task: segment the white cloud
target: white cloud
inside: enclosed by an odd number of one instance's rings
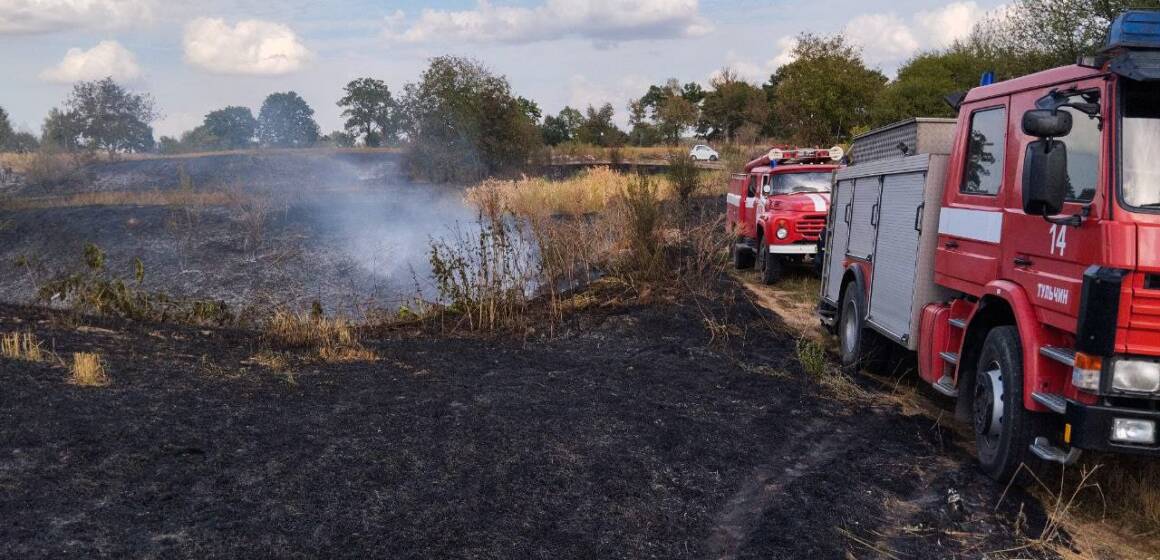
[[[614,120],[620,127],[627,127],[628,115],[627,107],[630,101],[640,97],[651,85],[648,79],[641,76],[631,75],[623,77],[613,83],[599,84],[594,82],[584,75],[574,75],[569,78],[568,84],[569,90],[569,105],[583,112],[590,105],[598,108],[606,103],[611,103],[616,111]]]
[[[868,14],[855,17],[844,27],[844,34],[854,43],[863,47],[864,57],[871,62],[893,61],[908,57],[920,48],[920,44],[910,27],[894,14]]]
[[[140,76],[141,70],[133,53],[115,41],[103,41],[88,50],[74,48],[70,49],[59,64],[43,71],[40,76],[43,80],[62,83],[100,79],[111,77],[116,80],[134,80]]]
[[[711,23],[700,14],[698,0],[546,0],[544,4],[533,7],[494,5],[490,0],[479,0],[476,9],[457,11],[426,9],[408,25],[406,15],[399,10],[385,20],[384,36],[389,40],[406,43],[421,43],[443,40],[478,42],[523,43],[556,39],[563,37],[582,37],[605,43],[643,39],[703,36],[713,30]]]
[[[975,24],[988,15],[987,11],[982,8],[974,1],[953,3],[936,10],[918,12],[915,16],[915,20],[928,46],[939,47],[947,47],[955,41],[969,36]],[[1003,10],[1000,8],[991,13]]]
[[[312,57],[312,53],[304,46],[292,29],[282,24],[258,20],[244,20],[231,27],[225,20],[212,18],[199,18],[186,25],[184,40],[185,59],[188,63],[211,72],[223,74],[280,75],[297,71]]]
[[[109,29],[152,20],[155,0],[0,0],[0,34],[24,34],[41,33],[80,28],[92,28]]]

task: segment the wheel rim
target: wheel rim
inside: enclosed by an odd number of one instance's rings
[[[856,303],[852,300],[847,303],[842,315],[842,328],[841,345],[844,356],[851,356],[854,352],[855,341],[858,334],[857,307]]]
[[[1004,425],[1003,374],[1001,366],[996,362],[992,362],[981,371],[975,383],[973,410],[973,421],[976,435],[985,450],[997,449]]]

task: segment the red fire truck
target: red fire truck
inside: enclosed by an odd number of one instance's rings
[[[825,226],[829,206],[832,175],[844,154],[840,146],[828,150],[804,148],[774,148],[765,155],[748,163],[744,173],[732,175],[727,199],[726,227],[738,237],[731,250],[735,266],[741,270],[758,265],[763,283],[772,284],[778,280],[787,261],[799,262],[816,254],[819,237]]]
[[[920,376],[939,392],[957,399],[957,415],[972,422],[982,469],[996,479],[1009,479],[1025,461],[1074,462],[1082,449],[1160,456],[1156,428],[1160,415],[1160,151],[1160,12],[1130,11],[1114,21],[1107,50],[1078,64],[976,88],[957,100],[958,120],[951,123],[919,118],[856,138],[850,153],[854,164],[836,172],[820,307],[821,318],[837,332],[843,364],[853,367],[875,365],[877,352],[890,342],[917,352]]]

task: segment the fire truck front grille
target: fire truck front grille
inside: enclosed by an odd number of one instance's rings
[[[826,224],[826,214],[811,214],[800,218],[797,223],[797,229],[806,239],[813,240],[817,240]]]
[[[1160,293],[1152,292],[1140,291],[1132,298],[1131,321],[1132,326],[1152,330],[1160,330]]]

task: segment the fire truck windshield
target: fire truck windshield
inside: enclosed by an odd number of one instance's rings
[[[1121,140],[1122,176],[1122,200],[1129,207],[1155,209],[1160,207],[1160,160],[1156,156],[1160,151],[1160,84],[1153,82],[1139,82],[1124,79],[1123,111]]]
[[[798,173],[774,175],[772,179],[772,193],[777,194],[830,192],[832,174],[828,172],[811,172],[807,173]]]

